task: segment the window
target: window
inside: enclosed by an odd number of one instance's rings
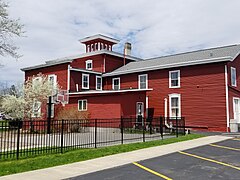
[[[98,76],[96,76],[96,90],[102,90],[102,77]]]
[[[169,107],[170,113],[170,115],[168,116],[173,117],[181,117],[181,105],[180,94],[170,94],[169,97],[169,103],[170,109]]]
[[[86,99],[84,100],[79,100],[78,103],[78,110],[81,111],[86,111],[87,109],[87,100]]]
[[[92,70],[92,66],[93,68],[92,64],[92,60],[87,60],[86,63],[86,69],[88,70]]]
[[[53,74],[52,75],[48,75],[48,80],[52,86],[53,87],[55,87],[57,83],[57,76]]]
[[[120,78],[113,78],[112,83],[112,89],[115,90],[120,90]]]
[[[237,85],[236,73],[236,69],[237,68],[231,67],[231,85],[236,87]]]
[[[139,75],[138,78],[138,88],[141,89],[147,89],[148,87],[148,75],[146,74],[142,75]]]
[[[180,86],[180,70],[175,70],[177,71],[169,71],[169,88],[179,88]]]
[[[34,77],[32,81],[32,85],[33,89],[38,88],[39,88],[40,84],[41,86],[42,81],[42,77]]]
[[[33,104],[33,110],[32,117],[38,118],[36,117],[41,117],[41,102],[37,101],[36,100]]]
[[[89,74],[82,74],[82,89],[89,89]]]

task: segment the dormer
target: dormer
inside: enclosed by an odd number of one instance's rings
[[[113,51],[112,50],[113,45],[119,43],[119,40],[114,39],[103,35],[97,34],[99,35],[96,35],[88,37],[85,38],[80,40],[81,43],[85,44],[86,48],[86,53],[97,51],[103,50],[104,49],[109,51]]]

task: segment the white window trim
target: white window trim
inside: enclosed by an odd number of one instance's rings
[[[86,62],[85,60],[86,66],[87,71],[88,70],[92,70],[93,66],[93,61],[91,60],[87,60]],[[88,68],[88,64],[91,63],[91,68]]]
[[[54,82],[53,86],[56,87],[57,81],[57,75],[53,74],[49,74],[51,75],[48,75],[48,81],[50,81],[50,79],[52,76],[54,80],[53,84]]]
[[[96,76],[96,90],[103,90],[102,89],[102,77],[100,76]],[[100,89],[97,88],[97,79],[100,78],[101,80],[101,84]]]
[[[148,89],[148,74],[140,74],[142,75],[138,75],[138,89],[141,89],[140,84],[140,77],[142,76],[146,76],[146,88],[144,89]]]
[[[82,100],[78,100],[78,111],[87,111],[87,106],[88,102],[87,104],[87,99],[80,99]],[[81,101],[83,101],[81,102],[86,101],[86,109],[80,109],[79,106],[79,102]]]
[[[136,101],[136,105],[140,103],[142,104],[142,111],[143,109],[142,113],[142,117],[144,117],[144,110],[145,112],[144,106],[144,102],[139,102],[141,101],[137,102]],[[136,117],[138,117],[138,112],[137,112],[136,113]],[[136,106],[136,112],[137,110],[137,108]]]
[[[231,67],[231,84],[233,87],[237,87],[237,72],[235,67]],[[234,71],[235,71],[235,82],[233,82],[233,80],[232,76]]]
[[[234,101],[236,100],[240,101],[240,98],[234,97],[233,96],[233,115],[234,119],[238,119],[237,118],[235,110],[235,102]]]
[[[119,80],[119,89],[117,90],[120,90],[121,89],[120,84],[120,77],[116,78],[113,78],[112,81],[112,88],[114,91],[114,82],[115,80]]]
[[[177,117],[181,117],[181,94],[177,94],[176,93],[172,94],[169,94],[169,117],[175,117],[172,115],[172,111],[170,110],[172,110],[171,105],[171,98],[176,97],[180,98],[179,99],[179,113]]]
[[[82,74],[82,89],[89,89],[89,83],[90,79],[89,78],[89,74]],[[84,87],[84,83],[83,79],[84,81],[84,76],[87,76],[88,78],[88,83],[87,87]]]
[[[31,117],[37,118],[41,117],[41,113],[42,103],[39,101],[34,101],[33,107],[31,108],[33,108],[33,112]],[[35,103],[39,103],[40,105],[40,106],[37,113],[35,115],[34,110]]]
[[[175,70],[173,71],[169,71],[169,88],[180,88],[180,70]],[[173,72],[178,72],[178,76],[179,74],[178,79],[178,86],[172,86],[171,83],[171,73],[175,73]]]

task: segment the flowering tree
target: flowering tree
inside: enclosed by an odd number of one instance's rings
[[[48,76],[42,74],[38,74],[38,75],[28,78],[23,86],[23,96],[18,97],[14,95],[8,95],[3,98],[2,108],[3,110],[14,118],[23,118],[25,117],[31,120],[33,119],[31,118],[36,118],[41,116],[41,112],[39,112],[41,105],[47,102],[48,97],[53,95],[57,93],[59,89],[59,85],[57,83],[53,83],[53,81],[49,80]]]

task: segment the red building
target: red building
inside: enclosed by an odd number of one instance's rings
[[[240,124],[240,54],[240,45],[234,45],[208,49],[166,56],[149,59],[142,59],[131,56],[131,44],[125,43],[125,53],[123,54],[112,51],[112,46],[120,41],[101,35],[96,35],[79,40],[86,46],[86,53],[75,56],[48,61],[44,64],[36,66],[24,68],[26,78],[39,73],[49,75],[53,80],[58,82],[60,86],[68,92],[69,96],[69,101],[66,106],[76,107],[80,111],[85,111],[89,112],[91,118],[118,118],[121,116],[136,116],[140,114],[146,117],[150,114],[154,116],[160,116],[171,117],[182,116],[186,118],[186,126],[193,128],[202,128],[212,131],[229,131],[231,126],[231,131],[238,131],[238,124]]]

